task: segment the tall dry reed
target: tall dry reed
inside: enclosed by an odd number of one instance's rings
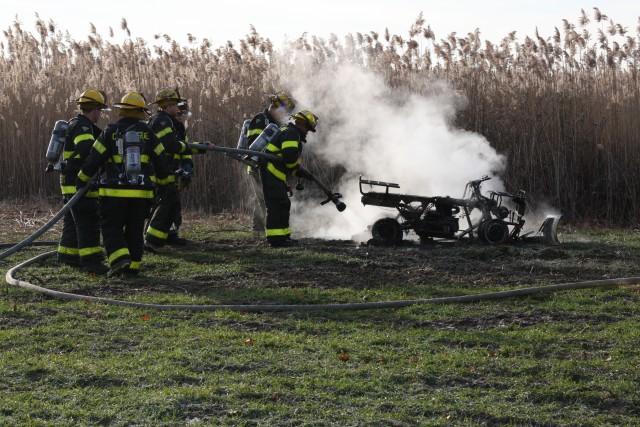
[[[341,41],[335,34],[326,40],[305,34],[278,51],[252,28],[244,39],[215,48],[206,38],[198,42],[192,35],[183,47],[164,33],[157,36],[164,44],[152,47],[145,40],[133,38],[124,18],[118,31],[123,31],[130,38],[122,44],[112,44],[113,29],[106,40],[92,28],[86,40],[72,40],[51,22],[36,21],[37,34],[24,31],[18,21],[5,30],[0,59],[0,163],[1,198],[57,195],[56,177],[44,174],[44,153],[54,121],[74,115],[69,101],[91,85],[103,89],[114,99],[131,89],[139,90],[150,98],[161,85],[178,83],[194,110],[189,128],[193,140],[211,139],[218,145],[235,146],[242,119],[262,109],[266,93],[282,88],[277,76],[303,52],[319,67],[342,62],[356,63],[383,76],[391,89],[427,93],[431,82],[445,80],[468,99],[468,105],[457,117],[456,126],[485,135],[495,149],[508,157],[508,166],[503,179],[514,188],[528,189],[531,200],[548,202],[576,221],[589,218],[621,223],[636,223],[640,218],[640,86],[637,79],[640,68],[640,26],[631,32],[595,8],[589,13],[582,10],[576,25],[565,19],[551,36],[508,34],[500,41],[482,40],[480,30],[461,36],[454,33],[438,38],[420,14],[406,35],[373,32],[349,34]],[[214,211],[243,210],[247,182],[239,165],[219,155],[197,157],[197,175],[187,201],[190,207]],[[327,176],[338,179],[340,169]],[[115,120],[113,111],[107,121]]]

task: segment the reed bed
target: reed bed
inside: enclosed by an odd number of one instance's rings
[[[0,137],[0,177],[2,198],[53,197],[59,192],[55,177],[44,174],[44,153],[55,120],[73,116],[70,100],[89,86],[103,88],[116,99],[129,90],[139,90],[151,98],[159,86],[178,84],[190,101],[193,113],[189,129],[193,140],[213,139],[217,145],[235,146],[242,119],[263,108],[266,93],[287,88],[279,78],[287,67],[303,58],[319,68],[347,62],[381,74],[392,90],[428,93],[431,83],[444,80],[468,100],[457,116],[455,126],[484,135],[496,150],[509,158],[503,179],[513,187],[527,189],[532,200],[556,207],[570,220],[591,220],[628,225],[640,220],[640,119],[640,86],[637,79],[640,65],[640,19],[631,31],[595,8],[587,12],[582,10],[575,24],[565,19],[551,36],[508,34],[500,41],[482,40],[480,29],[463,36],[453,33],[438,38],[420,14],[406,35],[371,32],[324,39],[305,34],[278,51],[252,28],[243,40],[214,48],[209,41],[191,38],[185,47],[165,34],[157,36],[163,44],[151,46],[143,39],[133,37],[124,18],[117,30],[130,36],[123,44],[112,43],[114,30],[105,39],[92,28],[85,40],[73,40],[50,22],[37,18],[35,34],[24,30],[18,21],[4,31],[5,40],[0,47]],[[197,159],[198,172],[187,198],[188,207],[215,212],[246,210],[242,196],[247,190],[241,166],[221,156],[203,156]],[[341,169],[327,175],[338,180]]]

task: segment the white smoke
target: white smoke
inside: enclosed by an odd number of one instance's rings
[[[340,214],[331,204],[320,206],[317,199],[303,204],[294,196],[291,220],[293,235],[334,239],[363,239],[356,237],[377,219],[384,216],[395,216],[395,210],[361,205],[358,181],[359,174],[365,179],[398,183],[401,187],[394,192],[427,196],[443,196],[462,197],[466,182],[470,180],[503,171],[506,158],[496,152],[482,135],[453,128],[452,124],[456,113],[463,105],[465,99],[441,82],[424,82],[429,94],[422,95],[389,89],[381,76],[355,66],[342,64],[314,70],[312,74],[298,67],[287,82],[294,87],[293,94],[298,102],[296,109],[309,109],[319,117],[317,132],[309,134],[303,157],[305,166],[322,180],[326,180],[325,172],[314,167],[313,157],[321,157],[330,164],[343,166],[346,171],[341,182],[334,190],[342,193],[347,209]],[[483,190],[502,190],[502,183],[496,177],[484,184]],[[365,191],[385,191],[382,187],[367,187]],[[315,184],[306,183],[308,189]]]

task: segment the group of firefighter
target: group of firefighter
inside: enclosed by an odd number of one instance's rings
[[[185,121],[191,115],[187,101],[181,97],[177,87],[164,87],[157,91],[153,102],[149,104],[141,92],[128,92],[113,106],[117,111],[118,120],[101,129],[97,125],[102,112],[109,109],[105,92],[92,88],[85,91],[75,100],[78,110],[77,115],[69,121],[64,141],[60,182],[65,204],[81,189],[85,192],[64,216],[62,232],[58,248],[58,261],[78,267],[90,273],[109,276],[138,274],[145,249],[157,253],[167,252],[167,245],[185,245],[189,242],[178,234],[182,220],[179,190],[190,181],[193,171],[192,154],[202,154],[215,145],[208,141],[201,144],[188,142]],[[288,175],[304,178],[305,169],[300,169],[302,146],[308,132],[314,132],[319,118],[306,109],[292,115],[296,103],[286,94],[269,95],[269,106],[250,120],[244,140],[249,146],[269,124],[276,124],[279,128],[276,137],[266,145],[264,152],[280,157],[281,161],[262,161],[247,167],[253,188],[254,230],[265,230],[268,244],[274,247],[287,247],[295,244],[289,226],[290,203],[287,182]],[[153,114],[148,108],[154,106],[158,108]],[[104,264],[104,251],[109,265]],[[104,249],[100,244],[101,233]]]

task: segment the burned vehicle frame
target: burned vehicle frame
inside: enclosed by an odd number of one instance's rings
[[[446,196],[422,196],[393,193],[389,190],[393,188],[400,188],[399,184],[379,181],[365,180],[360,175],[359,182],[362,204],[396,209],[398,213],[395,218],[387,217],[377,220],[371,227],[373,242],[388,245],[401,243],[403,235],[413,231],[423,243],[439,239],[458,240],[463,238],[476,239],[488,244],[495,245],[530,237],[540,238],[547,244],[559,244],[557,237],[558,216],[547,216],[537,233],[532,237],[533,232],[521,234],[525,223],[524,216],[527,205],[524,191],[513,193],[489,191],[488,196],[482,195],[481,184],[490,179],[487,175],[467,183],[463,197],[459,199]],[[363,185],[384,187],[384,191],[365,191]],[[467,228],[461,229],[459,222],[464,217]]]

